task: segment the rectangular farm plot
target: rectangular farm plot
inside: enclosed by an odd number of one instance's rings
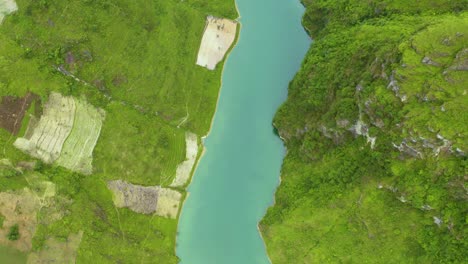
[[[236,36],[237,24],[236,22],[228,19],[221,18],[217,18],[212,16],[208,16],[204,33],[201,41],[201,45],[199,50],[196,64],[209,69],[210,70],[214,70],[217,64],[222,60],[232,44]]]
[[[17,135],[21,127],[22,121],[28,108],[29,108],[34,100],[38,100],[38,96],[31,93],[27,93],[24,97],[19,97],[7,96],[3,96],[0,104],[0,127],[6,130],[15,135]]]
[[[75,171],[85,174],[92,174],[92,153],[99,137],[105,114],[103,110],[96,108],[81,100],[75,100],[76,104],[76,109],[73,128],[67,139],[64,143],[62,149],[61,154],[57,161],[57,164]]]
[[[113,201],[116,207],[121,208],[128,208],[136,213],[149,214],[156,214],[156,215],[173,219],[177,217],[180,203],[182,196],[179,192],[171,189],[158,186],[143,186],[135,185],[119,180],[118,180],[108,182],[108,188],[113,192]]]
[[[5,16],[14,12],[18,9],[16,2],[13,0],[0,0],[0,24],[2,23]]]
[[[44,113],[34,128],[31,128],[32,134],[30,138],[19,138],[13,143],[17,148],[31,155],[32,156],[40,159],[47,163],[51,163],[59,157],[64,143],[71,131],[73,126],[76,105],[72,97],[64,97],[57,93],[52,93],[44,107]]]
[[[24,138],[19,138],[13,143],[17,148],[49,164],[55,162],[60,165],[71,170],[86,174],[92,174],[92,153],[99,136],[104,118],[104,114],[103,110],[98,109],[83,101],[75,99],[72,97],[65,97],[57,93],[51,93],[48,101],[45,105],[43,114],[38,122],[30,122],[27,132]]]

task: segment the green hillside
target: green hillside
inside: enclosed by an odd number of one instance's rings
[[[467,133],[468,129],[468,22],[467,1],[430,0],[414,1],[304,0],[307,9],[303,22],[314,41],[299,72],[289,86],[289,97],[276,115],[274,122],[288,149],[282,170],[282,182],[276,194],[276,205],[270,209],[260,225],[272,263],[461,263],[468,258],[468,206]]]
[[[185,159],[185,133],[189,131],[200,136],[207,134],[215,109],[221,77],[222,63],[212,72],[195,64],[207,15],[236,19],[237,15],[233,1],[213,0],[208,2],[197,0],[175,1],[89,0],[75,1],[53,0],[16,0],[18,11],[7,15],[0,26],[0,95],[4,103],[1,114],[14,110],[6,103],[32,93],[37,95],[27,111],[18,136],[0,128],[0,194],[22,197],[23,188],[37,192],[41,184],[50,184],[56,192],[28,213],[38,217],[24,224],[34,229],[31,249],[22,248],[23,254],[38,255],[60,262],[59,254],[76,255],[76,263],[155,263],[177,263],[175,244],[178,219],[170,219],[158,216],[138,214],[127,209],[114,207],[111,194],[106,185],[109,180],[121,179],[134,184],[169,186],[175,175],[177,165]],[[25,154],[13,147],[13,141],[27,133],[27,124],[39,118],[43,107],[52,91],[65,96],[72,96],[104,111],[105,115],[99,139],[93,153],[93,174],[85,175],[54,165],[47,165]],[[69,240],[78,241],[78,250],[59,248],[71,244]],[[1,236],[0,245],[17,245]],[[31,242],[23,235],[21,243],[29,246]],[[65,147],[73,151],[77,144]],[[38,181],[29,181],[29,177],[36,177]],[[20,233],[26,229],[20,224]],[[94,123],[88,119],[80,121]]]

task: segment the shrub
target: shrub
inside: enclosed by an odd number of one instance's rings
[[[14,241],[18,240],[20,236],[19,232],[19,228],[18,224],[14,224],[16,225],[13,225],[10,229],[8,234],[7,235],[8,239],[12,241]]]

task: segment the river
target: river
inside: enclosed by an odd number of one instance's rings
[[[217,109],[210,134],[204,141],[206,152],[200,161],[188,190],[189,195],[184,204],[179,222],[177,244],[177,252],[182,264],[256,264],[269,263],[265,247],[257,227],[267,208],[273,204],[274,193],[279,183],[280,168],[285,152],[282,142],[273,132],[272,119],[280,104],[286,99],[288,84],[298,70],[301,62],[310,44],[309,38],[301,25],[301,17],[305,10],[298,0],[237,0],[241,26],[239,40],[226,61],[222,79],[222,85]]]

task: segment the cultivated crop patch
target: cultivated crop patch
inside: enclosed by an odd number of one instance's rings
[[[64,97],[57,93],[52,93],[44,107],[44,112],[36,126],[28,130],[32,130],[32,134],[30,137],[20,138],[17,139],[14,144],[17,148],[31,155],[32,156],[40,159],[47,163],[51,163],[59,157],[64,143],[73,128],[73,124],[76,106],[72,97]]]
[[[170,186],[177,187],[185,185],[190,176],[190,174],[195,163],[198,152],[198,144],[197,135],[193,134],[194,133],[187,132],[185,137],[186,143],[186,160],[181,163],[177,168],[176,172],[176,176]]]
[[[5,129],[14,135],[18,134],[21,127],[22,121],[24,117],[27,110],[30,106],[33,101],[38,99],[38,97],[32,93],[28,93],[23,97],[5,96],[1,98],[0,109],[0,127]]]
[[[18,9],[16,2],[13,0],[0,0],[0,24],[2,23],[5,16],[14,12]]]
[[[209,69],[213,71],[216,66],[224,57],[226,53],[232,44],[234,40],[236,35],[237,23],[231,20],[222,18],[217,18],[212,16],[208,16],[198,55],[196,64]]]
[[[157,215],[170,218],[176,218],[178,211],[180,200],[182,195],[178,192],[174,190],[157,186],[148,186],[148,187],[131,184],[120,180],[108,182],[108,187],[113,193],[113,200],[116,207],[121,208],[128,208],[133,211],[138,213],[149,214],[155,213]]]
[[[84,174],[92,174],[92,153],[99,137],[104,117],[104,111],[96,108],[81,100],[76,100],[76,110],[73,128],[66,141],[64,142],[60,157],[58,159],[56,163],[71,170],[80,172]]]
[[[104,112],[94,107],[83,101],[75,99],[72,97],[65,97],[57,93],[51,93],[48,101],[44,107],[44,113],[38,122],[30,122],[27,132],[24,138],[18,138],[14,144],[17,148],[49,164],[55,161],[60,165],[69,169],[89,175],[92,171],[92,153],[99,136],[104,118]]]

